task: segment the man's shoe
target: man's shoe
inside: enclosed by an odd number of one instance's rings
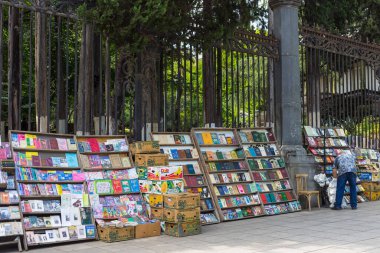
[[[334,210],[342,210],[342,208],[336,207],[335,206],[330,209]]]
[[[357,210],[357,207],[352,207],[352,210]]]

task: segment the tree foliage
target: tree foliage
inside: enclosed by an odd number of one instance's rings
[[[253,20],[258,20],[261,25],[265,25],[266,15],[266,6],[259,6],[258,0],[89,0],[79,8],[79,14],[87,20],[94,23],[101,33],[107,36],[119,46],[128,45],[132,50],[136,50],[149,43],[159,45],[175,42],[179,40],[184,41],[195,41],[206,46],[210,45],[227,36],[237,27],[246,27],[250,25]]]

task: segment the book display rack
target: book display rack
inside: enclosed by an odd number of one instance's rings
[[[293,190],[285,164],[284,160],[281,156],[272,128],[246,128],[244,129],[238,129],[238,134],[250,169],[262,202],[263,204],[266,215],[272,215],[292,212],[301,210],[301,208],[296,195]]]
[[[248,165],[246,161],[244,152],[237,137],[237,133],[235,129],[223,128],[192,128],[192,135],[201,158],[204,168],[206,174],[210,183],[212,193],[217,201],[217,207],[221,220],[225,221],[256,217],[264,215],[263,207],[254,181],[249,171]]]
[[[84,176],[79,165],[77,155],[77,147],[75,142],[74,135],[53,134],[17,131],[10,131],[9,136],[12,146],[13,158],[15,165],[16,184],[18,193],[20,197],[20,205],[22,225],[24,237],[24,246],[26,250],[31,246],[61,243],[95,239],[96,231],[88,201],[88,196],[85,192]]]
[[[325,175],[331,176],[335,157],[344,151],[350,150],[349,146],[345,139],[346,137],[343,128],[316,128],[309,126],[304,126],[304,132],[307,148],[314,156],[315,160],[319,165],[321,169],[321,172],[327,174]]]
[[[348,144],[346,140],[346,135],[343,128],[331,127],[316,128],[309,126],[304,126],[304,132],[307,149],[314,155],[315,161],[320,165],[321,173],[325,173],[327,177],[328,176],[332,176],[332,171],[334,167],[334,162],[336,157],[343,152],[351,152]],[[368,201],[364,194],[364,189],[361,185],[360,176],[357,180],[357,199],[358,203],[366,202]],[[348,205],[350,203],[349,192],[349,186],[346,185],[344,199]]]
[[[380,180],[380,154],[378,151],[371,149],[360,149],[361,156],[357,156],[356,163],[358,167],[358,177],[359,177],[361,181],[372,182],[379,182]]]
[[[80,158],[80,163],[83,169],[89,194],[91,204],[95,219],[107,222],[128,216],[132,216],[147,210],[143,206],[143,200],[140,191],[137,172],[133,165],[127,139],[121,135],[109,136],[77,136],[78,153]]]
[[[21,237],[23,234],[20,212],[19,203],[19,197],[18,193],[16,189],[15,178],[14,164],[13,160],[2,160],[0,170],[0,245],[17,244],[19,251],[22,251],[21,241]]]
[[[159,141],[161,153],[168,154],[169,158],[169,165],[171,166],[178,165],[183,167],[183,173],[185,184],[185,190],[189,192],[200,194],[201,202],[201,214],[200,216],[202,225],[218,223],[219,221],[219,216],[214,204],[215,202],[211,193],[198,152],[196,148],[192,137],[190,133],[182,132],[171,133],[169,132],[157,132],[151,134],[153,141]]]

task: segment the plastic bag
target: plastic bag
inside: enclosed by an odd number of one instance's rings
[[[326,184],[326,179],[327,179],[325,174],[323,173],[321,173],[314,176],[314,181],[318,183],[320,187],[324,187]]]

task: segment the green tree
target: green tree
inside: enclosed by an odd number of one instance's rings
[[[347,35],[358,39],[364,42],[373,42],[380,43],[380,0],[304,0],[304,3],[301,9],[301,16],[303,24],[311,26],[316,26],[335,33]]]

